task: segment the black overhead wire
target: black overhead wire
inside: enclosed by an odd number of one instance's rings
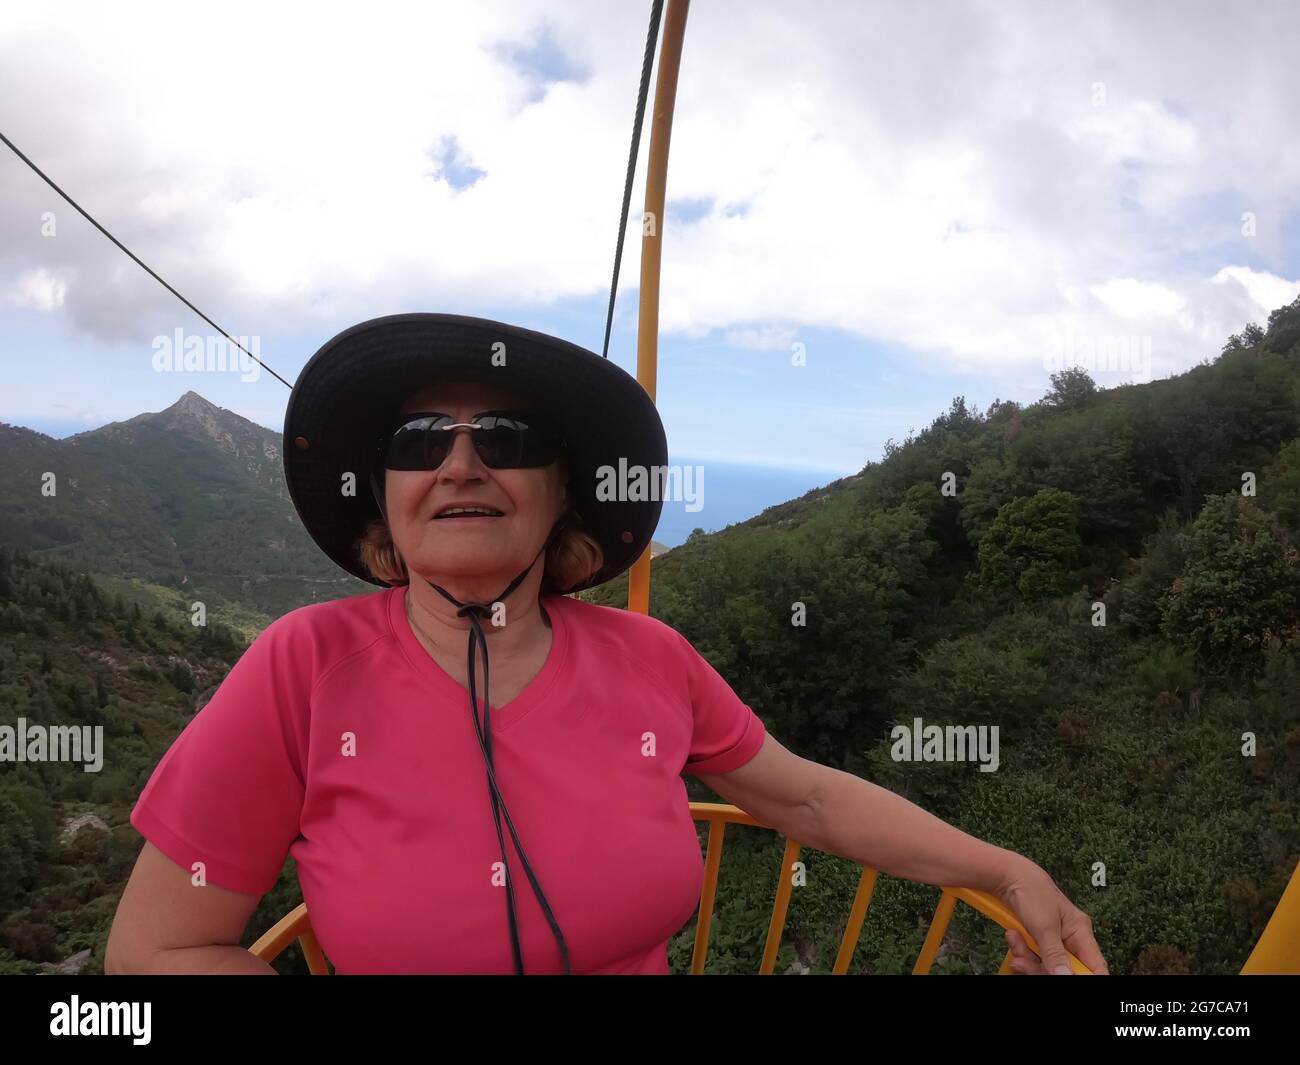
[[[13,143],[7,136],[0,132],[0,140],[9,148],[56,192],[115,245],[164,287],[224,337],[292,390],[292,385],[248,350],[187,299],[126,247],[65,192]]]
[[[658,35],[663,4],[661,0],[653,0],[650,23],[647,38],[625,184],[604,338],[602,356],[608,359],[608,350],[631,195],[651,71]]]

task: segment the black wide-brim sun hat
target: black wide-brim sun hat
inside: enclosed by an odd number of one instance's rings
[[[660,517],[662,499],[600,499],[596,494],[600,467],[640,467],[651,473],[667,464],[666,434],[655,405],[638,381],[614,363],[576,345],[548,335],[488,319],[432,313],[410,313],[372,319],[345,330],[326,343],[303,368],[292,389],[285,417],[283,452],[287,489],[306,530],[326,555],[344,570],[369,583],[386,586],[363,565],[357,546],[370,522],[383,516],[368,483],[380,438],[392,429],[400,406],[416,392],[445,380],[477,382],[514,390],[526,398],[528,407],[557,424],[566,440],[570,502],[604,553],[604,564],[596,574],[565,591],[577,591],[606,582],[629,569],[649,544]],[[346,473],[354,474],[355,492],[344,494]]]

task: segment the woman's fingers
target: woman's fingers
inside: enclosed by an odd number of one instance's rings
[[[1042,974],[1042,967],[1037,956],[1029,947],[1021,935],[1015,929],[1006,929],[1005,934],[1009,947],[1013,955],[1011,967],[1017,974],[1032,975]]]
[[[1027,943],[1021,934],[1013,929],[1005,929],[1005,936],[1013,955],[1011,967],[1016,973],[1031,975],[1044,975],[1053,974],[1052,970]],[[1070,964],[1063,954],[1062,959],[1058,964]],[[1086,960],[1080,955],[1080,961]]]
[[[1013,965],[1014,971],[1029,971],[1060,975],[1074,974],[1073,954],[1091,973],[1108,974],[1106,964],[1093,933],[1090,918],[1072,904],[1043,870],[1031,864],[1018,867],[1016,876],[1008,880],[999,895],[1017,915],[1038,946],[1038,952],[1031,951],[1023,935],[1007,929],[1007,940],[1015,957],[1023,960],[1023,965]]]
[[[1077,921],[1073,922],[1064,939],[1065,945],[1092,973],[1100,975],[1109,975],[1109,970],[1092,931],[1091,920],[1084,914],[1076,909]]]

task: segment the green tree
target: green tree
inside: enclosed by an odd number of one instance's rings
[[[1276,309],[1269,314],[1267,335],[1263,343],[1263,350],[1289,356],[1300,348],[1300,296],[1290,304]]]
[[[1073,569],[1077,565],[1080,543],[1077,527],[1077,507],[1075,499],[1070,493],[1054,489],[1043,489],[1031,497],[1014,500],[1003,506],[981,541],[979,551],[980,581],[990,588],[1016,592],[1023,599],[1032,601],[1067,594],[1074,585]]]
[[[1276,460],[1265,469],[1260,477],[1259,492],[1259,504],[1274,513],[1293,538],[1300,536],[1300,438],[1292,441],[1281,450]]]
[[[1000,507],[1026,492],[1020,471],[1000,457],[990,457],[979,460],[973,466],[961,496],[961,508],[959,520],[969,543],[977,548],[984,534],[996,518]]]
[[[1258,664],[1260,648],[1290,643],[1300,632],[1300,570],[1295,551],[1274,518],[1241,495],[1232,493],[1210,498],[1183,538],[1184,566],[1180,577],[1162,600],[1163,629],[1170,638],[1195,654],[1200,664],[1229,671]]]
[[[1265,338],[1265,330],[1256,323],[1249,323],[1240,334],[1232,335],[1222,349],[1221,354],[1225,354],[1229,352],[1257,347]]]
[[[185,661],[177,661],[168,672],[168,678],[179,691],[186,693],[193,693],[195,686],[195,680],[192,670]]]
[[[1163,619],[1162,606],[1164,598],[1181,574],[1184,564],[1182,528],[1175,514],[1171,512],[1165,515],[1157,531],[1148,538],[1136,571],[1121,587],[1118,596],[1119,618],[1122,624],[1147,635],[1160,632]]]
[[[6,796],[0,793],[0,913],[5,913],[15,905],[35,879],[39,868],[39,849],[32,824],[24,812]]]
[[[1085,369],[1071,366],[1051,375],[1051,389],[1044,397],[1044,402],[1050,406],[1060,409],[1072,410],[1083,407],[1098,391],[1095,383]]]

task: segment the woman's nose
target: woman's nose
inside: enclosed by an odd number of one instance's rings
[[[459,479],[481,471],[482,464],[475,448],[472,436],[474,429],[457,429],[452,431],[453,439],[446,458],[439,469],[439,476]]]

